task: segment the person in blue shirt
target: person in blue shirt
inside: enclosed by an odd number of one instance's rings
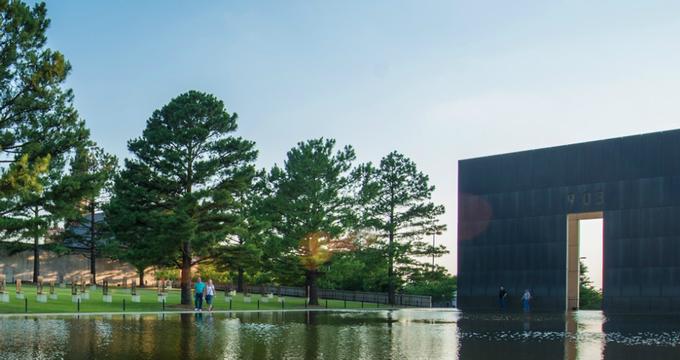
[[[206,286],[202,281],[202,280],[199,276],[198,278],[194,288],[195,292],[195,307],[194,311],[202,311],[202,309],[204,294]]]

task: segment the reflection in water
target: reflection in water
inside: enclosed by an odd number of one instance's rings
[[[400,310],[396,311],[351,312],[256,312],[217,314],[131,315],[30,318],[5,318],[0,321],[0,359],[17,359],[66,358],[71,359],[239,359],[246,358],[269,359],[386,359],[390,358],[423,359],[476,359],[499,358],[544,359],[677,359],[680,343],[679,319],[671,317],[605,317],[599,312],[582,311],[571,314],[518,314],[464,313],[453,310]]]
[[[565,359],[572,360],[601,359],[603,356],[603,350],[605,346],[605,338],[602,332],[602,324],[605,319],[601,311],[582,311],[566,314],[565,324],[566,333],[565,340]]]
[[[676,315],[657,316],[652,320],[635,316],[623,316],[607,319],[602,326],[607,338],[607,345],[604,350],[604,358],[609,359],[642,359],[647,360],[673,358],[680,359],[680,316]]]

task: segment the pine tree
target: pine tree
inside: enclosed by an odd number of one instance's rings
[[[377,168],[370,164],[363,165],[359,171],[363,179],[360,200],[362,204],[362,225],[377,232],[382,241],[384,253],[388,260],[388,302],[394,305],[397,282],[402,277],[404,272],[423,266],[416,258],[433,252],[439,252],[444,250],[435,248],[428,249],[424,236],[433,231],[442,231],[443,227],[436,225],[436,219],[444,213],[444,207],[431,202],[431,197],[434,187],[428,184],[429,180],[428,176],[417,170],[416,164],[405,156],[396,152],[392,152],[383,158]]]
[[[30,239],[33,243],[34,259],[34,282],[40,273],[39,240],[47,237],[51,229],[72,210],[80,187],[70,175],[64,174],[66,167],[76,148],[88,142],[89,133],[73,107],[73,91],[61,89],[71,67],[61,53],[46,48],[46,30],[49,25],[44,2],[31,7],[19,1],[0,1],[0,97],[0,230],[6,237]]]
[[[70,135],[73,125],[78,122],[77,114],[71,105],[72,95],[71,90],[65,91],[60,88],[70,70],[70,66],[61,53],[46,48],[46,31],[50,22],[46,15],[46,7],[44,3],[39,3],[31,7],[19,1],[1,1],[0,6],[0,96],[0,168],[0,199],[12,198],[23,191],[41,191],[42,184],[37,179],[38,175],[47,171],[50,159],[72,148]],[[11,204],[6,204],[0,200],[0,217],[4,215]]]
[[[167,232],[164,228],[167,223],[162,210],[157,208],[163,195],[150,181],[152,177],[149,168],[126,160],[125,169],[116,175],[111,193],[110,201],[103,207],[107,226],[113,235],[107,243],[105,252],[112,258],[126,262],[134,266],[138,273],[140,286],[144,286],[144,271],[151,266],[175,266],[173,259],[177,245],[175,239],[167,236]]]
[[[219,255],[216,259],[216,263],[219,269],[236,271],[236,279],[237,291],[244,292],[245,271],[253,273],[263,269],[262,259],[264,242],[271,233],[271,226],[267,220],[264,207],[268,192],[266,185],[266,174],[262,172],[256,176],[252,185],[245,193],[238,195],[237,200],[242,206],[238,209],[241,222],[236,228],[234,234],[228,237],[218,250]]]
[[[317,279],[321,275],[320,266],[328,261],[330,252],[339,244],[344,244],[355,223],[353,207],[355,202],[353,190],[352,165],[355,158],[354,150],[349,146],[335,152],[335,140],[321,138],[298,143],[297,147],[289,151],[283,168],[276,166],[271,170],[269,177],[273,192],[268,208],[271,212],[271,223],[277,237],[269,243],[269,252],[286,272],[302,266],[309,292],[310,305],[318,305]]]
[[[102,149],[94,146],[80,148],[74,160],[74,166],[73,174],[81,185],[83,196],[79,203],[74,217],[69,219],[67,228],[64,236],[66,240],[79,245],[87,249],[84,255],[90,262],[90,271],[92,278],[96,283],[96,260],[101,254],[107,240],[110,240],[111,235],[104,217],[102,215],[103,207],[108,197],[107,188],[110,184],[117,165],[116,157],[106,153]]]
[[[247,190],[255,173],[253,163],[257,155],[254,143],[231,135],[237,128],[237,114],[229,115],[222,101],[211,95],[195,91],[189,91],[173,99],[166,105],[152,114],[141,137],[129,141],[128,148],[135,158],[126,160],[126,168],[118,179],[125,182],[117,189],[128,187],[128,192],[148,197],[148,213],[144,217],[156,234],[147,240],[159,244],[150,248],[162,251],[181,271],[182,304],[191,304],[191,267],[200,262],[216,257],[216,246],[235,232],[240,223],[239,205],[235,200],[237,195]],[[126,232],[124,223],[119,220],[111,220],[116,224],[115,235]],[[127,205],[122,201],[116,201],[114,209],[124,209]],[[112,216],[120,216],[123,212],[113,210]]]
[[[4,204],[11,204],[4,216],[4,229],[6,234],[17,239],[32,240],[34,256],[33,282],[37,282],[40,274],[40,246],[51,241],[55,242],[61,238],[57,234],[57,227],[67,219],[71,218],[77,213],[76,209],[79,202],[89,192],[89,184],[77,175],[76,160],[70,153],[51,158],[48,171],[38,175],[36,179],[40,186],[40,190],[28,190],[6,200]],[[67,169],[67,162],[71,162],[69,171]],[[40,240],[44,240],[42,245]]]

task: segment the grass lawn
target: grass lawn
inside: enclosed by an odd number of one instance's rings
[[[104,303],[101,286],[95,292],[90,291],[90,300],[80,300],[80,312],[123,312],[123,304],[125,299],[125,312],[163,311],[163,304],[158,302],[156,289],[137,289],[137,293],[141,298],[141,303],[135,303],[131,301],[130,289],[110,287],[109,292],[112,297],[112,303]],[[40,303],[36,301],[37,292],[35,287],[28,285],[23,285],[22,290],[27,300],[27,313],[73,313],[78,312],[78,305],[72,302],[71,291],[70,287],[64,288],[55,288],[55,292],[58,296],[57,300],[49,300],[49,289],[46,285],[43,292],[48,295],[47,303]],[[259,305],[259,310],[282,310],[282,305],[276,296],[266,302],[257,294],[251,294],[251,303],[244,302],[243,295],[239,293],[231,299],[231,310],[257,310]],[[331,300],[319,299],[320,308],[325,308],[327,303],[328,308],[338,309],[351,308],[351,309],[385,307],[385,304],[366,303],[337,300]],[[13,286],[7,286],[10,298],[10,303],[0,302],[0,314],[17,313],[26,313],[26,300],[17,299]],[[168,290],[165,311],[180,311],[193,310],[193,306],[189,307],[180,305],[180,293],[179,289]],[[283,307],[285,309],[305,309],[305,298],[285,297]],[[225,300],[224,292],[219,292],[213,301],[214,310],[230,310],[230,302]],[[208,308],[204,301],[204,310]]]

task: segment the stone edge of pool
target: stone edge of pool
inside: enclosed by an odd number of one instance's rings
[[[111,316],[134,315],[161,315],[192,314],[218,314],[241,313],[270,313],[303,312],[378,312],[387,311],[410,310],[433,311],[431,310],[442,311],[448,311],[455,312],[459,310],[452,308],[397,308],[383,307],[385,308],[365,309],[330,309],[322,308],[316,309],[312,308],[302,309],[292,309],[278,310],[274,309],[264,310],[215,310],[211,312],[206,311],[200,312],[188,310],[176,311],[160,311],[118,312],[83,312],[61,313],[0,313],[0,318],[18,318],[41,317],[61,317],[84,316]]]

